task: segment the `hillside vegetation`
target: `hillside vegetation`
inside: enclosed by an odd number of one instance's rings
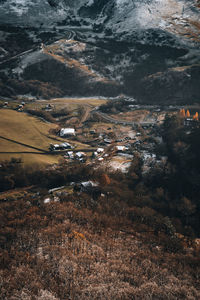
[[[39,300],[93,299],[112,300],[135,300],[145,299],[168,300],[186,299],[195,300],[200,298],[199,285],[199,246],[176,233],[184,217],[179,215],[176,219],[165,217],[159,213],[160,207],[156,203],[155,197],[164,205],[162,200],[163,194],[161,190],[152,190],[138,182],[139,167],[136,163],[132,167],[132,171],[126,178],[118,172],[107,175],[82,164],[75,164],[71,166],[62,164],[57,168],[33,173],[21,171],[18,163],[16,167],[14,161],[2,166],[9,173],[8,169],[17,176],[5,177],[4,186],[22,184],[22,180],[18,180],[20,173],[20,178],[24,178],[23,182],[36,184],[35,187],[2,195],[0,205],[1,209],[0,218],[1,222],[0,241],[1,251],[0,262],[1,298],[7,300]],[[102,193],[97,199],[91,194],[75,192],[49,194],[46,189],[63,184],[68,184],[75,180],[79,181],[88,179],[99,180]],[[128,185],[134,185],[133,191]],[[49,203],[45,203],[44,199],[49,199]]]
[[[127,174],[108,168],[77,161],[64,161],[56,166],[37,169],[22,164],[14,158],[1,163],[0,174],[0,267],[1,298],[7,300],[64,300],[68,299],[79,300],[91,299],[114,300],[155,300],[168,300],[186,299],[195,300],[200,298],[199,281],[200,276],[199,239],[200,234],[199,213],[200,209],[199,196],[200,169],[199,148],[200,126],[189,129],[184,127],[182,117],[178,115],[167,116],[160,130],[164,143],[158,146],[156,151],[165,154],[167,159],[164,165],[153,165],[145,174],[142,169],[143,163],[139,152],[134,152],[134,156]],[[97,184],[87,189],[80,188],[89,180]]]

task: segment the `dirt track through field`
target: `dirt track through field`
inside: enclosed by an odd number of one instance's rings
[[[46,153],[48,152],[44,150],[30,145],[19,142],[8,138],[6,138],[2,136],[0,136],[0,139],[2,139],[10,142],[24,146],[35,150],[40,151],[44,154],[45,153]],[[10,152],[6,152],[4,153],[8,153]],[[21,151],[20,153],[22,153]]]
[[[45,155],[50,153],[38,152],[34,152],[22,151],[20,152],[0,152],[0,154],[33,154],[36,155],[34,154],[41,155]]]

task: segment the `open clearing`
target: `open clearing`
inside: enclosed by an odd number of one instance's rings
[[[56,156],[50,155],[45,155],[45,151],[48,151],[49,144],[55,142],[52,138],[48,137],[50,129],[54,129],[58,126],[56,124],[46,123],[42,121],[37,118],[30,116],[24,113],[11,110],[7,109],[1,109],[0,112],[0,161],[7,160],[13,157],[20,157],[27,164],[50,164],[57,163],[60,157]]]
[[[88,97],[90,98],[57,98],[49,100],[39,100],[34,103],[36,105],[44,105],[47,103],[49,103],[56,106],[56,108],[69,108],[71,107],[72,109],[76,107],[81,105],[82,106],[88,105],[92,107],[95,107],[106,103],[107,101],[106,99],[96,98],[92,98]]]

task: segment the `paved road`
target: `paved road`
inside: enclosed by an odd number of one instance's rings
[[[96,110],[94,110],[90,113],[95,113],[104,119],[112,123],[118,124],[129,125],[133,126],[136,125],[152,125],[156,123],[155,121],[148,121],[136,122],[132,122],[124,120],[118,120],[106,114]]]
[[[38,45],[30,49],[20,53],[5,60],[0,62],[0,65],[2,65],[8,62],[23,56],[27,54],[35,51],[39,49],[43,48],[44,44],[41,45],[43,46],[39,45]],[[71,31],[70,31],[66,33],[64,38],[66,38],[66,40],[70,40],[75,36],[75,32]],[[51,41],[50,44],[56,43],[58,41]],[[62,39],[61,37],[59,40]],[[68,37],[67,35],[68,33]]]
[[[26,51],[20,53],[8,59],[1,62],[0,61],[0,65],[1,65],[17,58],[21,57],[26,54],[30,53],[36,50],[38,50],[39,46],[35,47]]]

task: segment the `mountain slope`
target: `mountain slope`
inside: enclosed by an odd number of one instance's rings
[[[1,22],[10,23],[16,22],[19,24],[39,26],[42,22],[47,25],[55,23],[65,19],[69,16],[73,15],[77,20],[81,17],[89,20],[90,24],[94,20],[98,24],[104,24],[106,27],[111,28],[116,32],[133,32],[139,29],[157,28],[167,30],[165,31],[181,34],[185,27],[193,27],[194,32],[199,19],[198,1],[194,0],[187,1],[183,0],[163,0],[165,1],[157,0],[111,0],[107,1],[103,0],[78,0],[74,1],[68,0],[49,0],[43,1],[39,0],[35,1],[31,0],[5,0],[0,2],[0,10]]]
[[[198,84],[200,69],[199,63],[200,59],[200,20],[199,1],[193,0],[188,1],[184,0],[100,0],[75,0],[50,0],[42,1],[6,0],[0,2],[0,17],[1,21],[0,42],[0,54],[1,68],[0,95],[16,95],[16,93],[32,93],[31,89],[16,89],[13,79],[19,88],[25,80],[28,87],[33,81],[39,81],[42,86],[49,84],[51,92],[49,96],[68,95],[92,95],[96,94],[113,95],[120,93],[128,94],[135,97],[140,101],[151,102],[167,101],[173,103],[177,101],[190,103],[198,100],[199,89]],[[55,48],[54,41],[58,41],[56,53],[40,53],[39,43],[44,43],[46,47]],[[70,45],[69,40],[73,40],[81,45],[85,45],[85,51],[76,51],[76,46]],[[31,52],[24,56],[19,53],[30,48]],[[42,96],[41,92],[36,91],[36,95]],[[187,94],[181,87],[187,87]],[[177,73],[174,68],[181,68]],[[104,78],[103,81],[96,78]],[[16,58],[10,60],[11,56]],[[93,78],[91,82],[91,73]]]

